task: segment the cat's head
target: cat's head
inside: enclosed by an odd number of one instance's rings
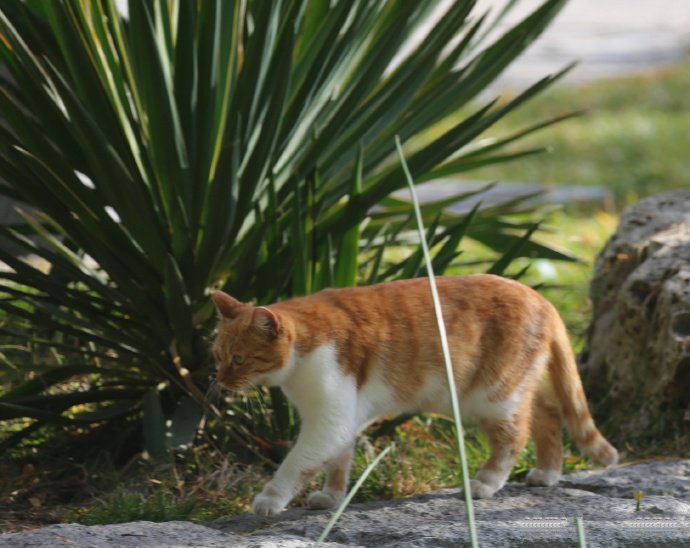
[[[231,390],[241,391],[253,385],[276,385],[281,383],[286,376],[291,357],[292,346],[288,332],[280,318],[270,309],[263,307],[256,307],[239,301],[221,291],[215,291],[211,294],[219,314],[219,322],[217,335],[212,345],[212,351],[217,367],[216,381]]]

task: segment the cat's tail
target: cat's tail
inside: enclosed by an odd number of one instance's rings
[[[554,391],[561,407],[562,415],[572,438],[585,455],[602,464],[611,465],[618,463],[618,451],[604,437],[596,426],[590,413],[584,391],[567,334],[562,321],[558,321],[557,333],[551,343],[551,357],[548,367]]]

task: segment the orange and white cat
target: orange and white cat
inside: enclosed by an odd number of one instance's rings
[[[428,280],[421,278],[355,288],[333,289],[263,307],[242,303],[220,291],[212,295],[221,318],[212,350],[218,366],[217,381],[230,389],[240,391],[254,385],[280,386],[301,415],[301,430],[295,444],[274,476],[253,501],[253,511],[266,516],[280,512],[308,480],[325,468],[326,478],[322,489],[308,496],[310,508],[333,508],[345,495],[356,436],[369,422],[386,415],[421,412],[450,413],[450,399]],[[487,433],[492,456],[471,482],[472,497],[489,498],[504,485],[516,460],[531,435],[536,444],[537,466],[527,476],[527,485],[552,486],[559,481],[562,465],[562,422],[568,426],[571,436],[585,454],[604,465],[617,463],[618,454],[597,429],[591,417],[564,325],[554,307],[536,292],[521,283],[490,275],[437,278],[463,418],[476,418]]]

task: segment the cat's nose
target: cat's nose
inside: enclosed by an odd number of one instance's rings
[[[218,368],[218,370],[216,374],[216,382],[220,383],[221,384],[227,384],[228,382],[228,377],[227,372],[220,368]]]
[[[227,368],[219,369],[216,375],[216,381],[223,386],[228,389],[233,390],[237,389],[239,381],[237,377]]]

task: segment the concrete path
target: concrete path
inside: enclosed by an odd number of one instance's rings
[[[554,22],[534,44],[503,74],[495,87],[502,88],[520,89],[576,60],[581,62],[563,81],[570,84],[638,72],[675,63],[690,54],[690,0],[569,0]],[[541,0],[521,0],[499,28],[505,29],[541,5]],[[505,4],[505,0],[479,0],[476,9],[479,14],[488,9],[496,9]]]

